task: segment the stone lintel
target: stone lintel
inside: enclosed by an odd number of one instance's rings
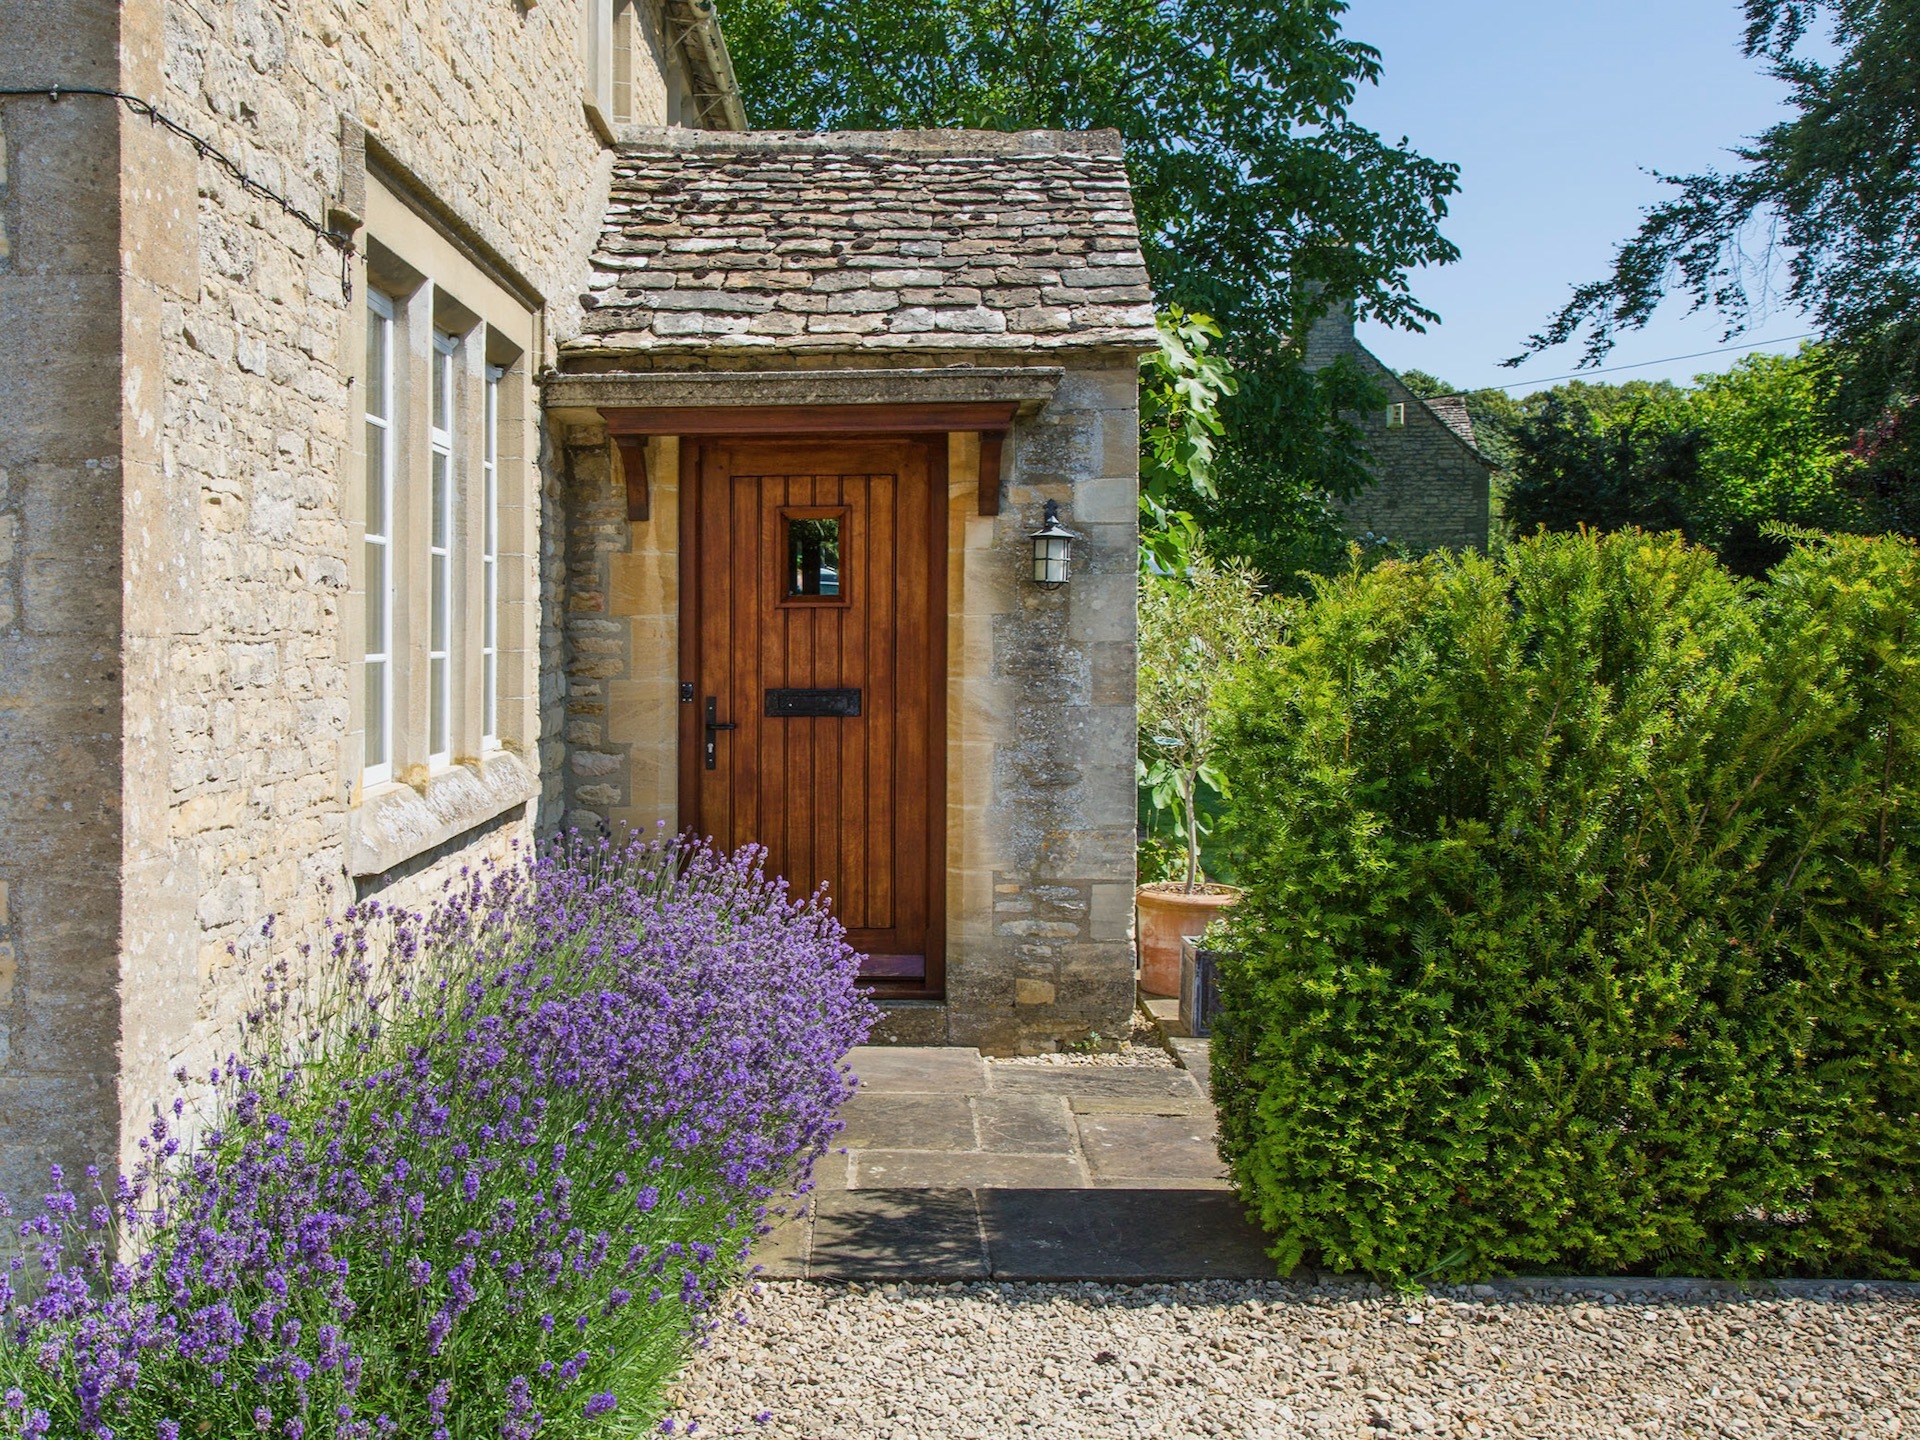
[[[1023,416],[1035,413],[1053,399],[1065,372],[1056,366],[1017,366],[839,370],[556,373],[543,377],[544,402],[549,411],[647,408],[812,406],[878,404],[1017,403]]]

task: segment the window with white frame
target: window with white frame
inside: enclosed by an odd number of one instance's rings
[[[437,791],[449,804],[482,806],[512,791],[537,723],[528,706],[537,691],[530,534],[528,434],[534,423],[527,365],[536,343],[537,312],[510,280],[474,263],[423,217],[369,185],[376,202],[365,245],[364,354],[355,340],[363,394],[355,396],[361,456],[349,500],[359,524],[354,591],[348,612],[355,736],[341,760],[357,806],[369,804],[376,813]],[[451,783],[451,771],[477,765],[502,780],[479,791]],[[395,847],[382,838],[353,863],[373,865]],[[368,820],[362,838],[413,832]]]
[[[455,432],[458,415],[455,387],[455,359],[460,344],[451,334],[435,333],[431,357],[430,514],[428,535],[429,689],[429,764],[440,767],[452,762],[454,666],[454,548],[457,482],[455,459]]]
[[[481,543],[481,692],[483,745],[496,748],[499,742],[499,689],[500,587],[499,583],[500,495],[500,401],[506,370],[499,366],[488,366],[485,377],[482,452]]]
[[[391,778],[393,753],[393,532],[394,425],[393,304],[382,292],[368,290],[365,397],[365,540],[364,736],[363,784],[380,784]]]

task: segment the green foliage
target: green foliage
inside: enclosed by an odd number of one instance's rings
[[[1714,308],[1728,318],[1731,334],[1757,322],[1780,303],[1811,314],[1835,356],[1834,420],[1841,429],[1861,435],[1869,492],[1898,492],[1891,514],[1913,516],[1920,455],[1912,432],[1891,448],[1871,442],[1887,420],[1909,413],[1920,390],[1920,171],[1913,138],[1920,132],[1920,7],[1908,0],[1746,0],[1745,51],[1788,87],[1789,117],[1734,150],[1740,168],[1664,179],[1677,193],[1646,211],[1636,236],[1618,248],[1609,277],[1577,287],[1569,301],[1527,345],[1532,352],[1586,335],[1586,359],[1597,364],[1623,332],[1644,326],[1668,293],[1679,291],[1694,309]],[[1780,295],[1771,264],[1753,262],[1756,256],[1786,255],[1789,282]],[[1831,61],[1808,54],[1808,33],[1826,27]]]
[[[1532,537],[1497,562],[1476,556],[1387,565],[1325,583],[1281,647],[1244,669],[1229,698],[1218,762],[1236,787],[1227,836],[1247,895],[1235,912],[1213,1055],[1226,1153],[1284,1268],[1306,1257],[1391,1278],[1471,1278],[1506,1271],[1920,1275],[1920,551],[1897,539],[1817,538],[1794,549],[1764,586],[1740,580],[1677,538],[1627,534]]]
[[[1139,613],[1139,779],[1160,830],[1169,830],[1179,848],[1180,868],[1188,890],[1201,881],[1201,844],[1207,828],[1204,791],[1226,799],[1228,783],[1213,763],[1215,696],[1229,671],[1277,641],[1286,619],[1283,602],[1262,597],[1256,578],[1242,564],[1215,562],[1202,550],[1193,553],[1184,575],[1143,574]]]
[[[1211,350],[1222,331],[1208,316],[1189,314],[1175,306],[1157,316],[1160,350],[1142,360],[1141,397],[1141,556],[1143,572],[1184,573],[1198,540],[1198,529],[1191,513],[1176,507],[1217,496],[1213,473],[1218,442],[1225,429],[1220,418],[1220,401],[1238,390],[1230,361]]]
[[[1665,382],[1604,386],[1574,383],[1525,398],[1507,437],[1513,459],[1502,507],[1513,530],[1639,527],[1677,531],[1713,549],[1739,574],[1761,575],[1786,552],[1786,542],[1762,533],[1771,525],[1857,528],[1864,514],[1844,488],[1845,451],[1828,404],[1832,376],[1824,351],[1810,346],[1797,356],[1751,355],[1723,374],[1698,376],[1694,388],[1682,389]]]

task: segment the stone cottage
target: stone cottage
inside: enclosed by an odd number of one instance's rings
[[[1037,1051],[1124,1026],[1132,995],[1135,366],[1155,332],[1119,143],[1112,135],[750,135],[708,0],[370,0],[347,7],[317,0],[0,0],[0,733],[0,1190],[32,1189],[48,1160],[124,1159],[179,1065],[205,1066],[254,987],[268,915],[283,949],[359,897],[417,901],[454,871],[561,826],[694,829],[728,846],[757,841],[800,889],[825,883],[887,1010],[886,1037]],[[1053,510],[1076,538],[1066,584],[1036,584],[1032,537]]]
[[[1492,461],[1476,447],[1472,423],[1461,396],[1424,401],[1357,340],[1352,311],[1341,306],[1323,316],[1308,337],[1304,363],[1316,369],[1342,358],[1355,365],[1387,396],[1385,405],[1358,418],[1376,481],[1342,506],[1350,534],[1382,537],[1415,554],[1441,548],[1486,550],[1489,538]]]

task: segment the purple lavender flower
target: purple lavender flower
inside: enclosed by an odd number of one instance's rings
[[[246,1416],[295,1440],[454,1432],[552,1440],[605,1431],[616,1393],[644,1412],[659,1376],[712,1327],[707,1314],[773,1204],[804,1187],[854,1083],[840,1062],[872,1022],[839,927],[816,900],[793,902],[750,850],[729,858],[684,842],[628,846],[570,837],[533,859],[462,873],[424,914],[369,902],[345,912],[310,954],[334,972],[304,992],[286,959],[274,962],[245,1050],[225,1058],[209,1080],[216,1118],[190,1147],[164,1117],[140,1143],[141,1166],[84,1207],[60,1177],[22,1235],[40,1269],[26,1299],[0,1279],[0,1373],[8,1428],[21,1435],[179,1437],[180,1425],[156,1409]]]

